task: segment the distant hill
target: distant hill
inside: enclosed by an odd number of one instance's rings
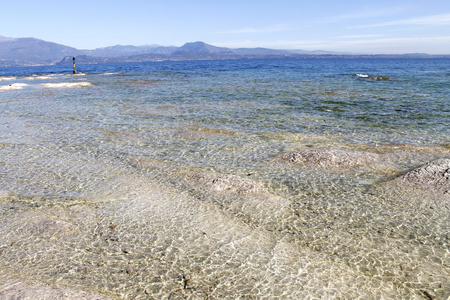
[[[231,49],[235,54],[242,55],[265,55],[270,56],[285,55],[289,55],[293,54],[289,51],[285,50],[277,50],[265,48],[239,48],[235,49]]]
[[[235,49],[215,46],[200,41],[187,43],[180,47],[172,46],[148,45],[143,46],[123,45],[118,45],[90,50],[81,50],[63,45],[34,38],[13,38],[0,36],[0,67],[40,65],[67,64],[72,64],[72,57],[76,57],[78,63],[86,63],[134,62],[173,60],[195,60],[218,59],[259,58],[288,57],[332,55],[336,56],[351,55],[347,54],[324,51],[284,50],[277,50],[265,48],[239,48]],[[429,55],[423,54],[410,54],[403,57],[430,57]],[[392,56],[381,55],[381,57],[393,57]]]
[[[143,46],[123,45],[118,45],[90,50],[81,50],[63,45],[34,38],[13,38],[0,36],[0,66],[4,67],[11,66],[66,64],[72,63],[72,57],[76,57],[78,63],[134,62],[147,61],[176,60],[215,59],[259,58],[279,56],[286,57],[300,54],[307,54],[308,52],[299,50],[298,53],[292,51],[282,50],[276,50],[264,48],[242,48],[234,49],[222,47],[217,47],[200,41],[187,43],[180,47],[172,46],[148,45]]]
[[[171,46],[167,47],[154,45],[150,46],[115,46],[90,50],[83,50],[84,54],[77,57],[78,63],[94,63],[117,62],[137,62],[150,61],[173,60],[195,60],[218,59],[258,58],[277,57],[284,57],[295,56],[298,54],[285,50],[276,50],[264,48],[244,48],[234,49],[214,46],[200,41],[195,42],[189,42],[180,47]],[[68,56],[57,64],[71,64],[71,57]]]
[[[180,47],[174,52],[177,53],[188,52],[195,53],[225,53],[229,54],[233,52],[228,48],[218,47],[204,43],[205,42],[196,41],[198,42],[193,42],[187,43]]]
[[[69,54],[75,56],[83,53],[75,48],[62,45],[33,38],[9,38],[0,36],[0,66],[5,64],[14,65],[50,65],[56,63]]]
[[[82,50],[83,54],[91,56],[104,57],[115,57],[135,55],[146,54],[152,53],[156,50],[162,46],[156,45],[135,46],[131,45],[116,45],[114,46],[99,48],[92,50]]]

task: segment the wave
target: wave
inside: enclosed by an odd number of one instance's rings
[[[92,84],[88,82],[62,82],[60,83],[44,83],[41,85],[45,88],[72,88],[87,87],[92,86]]]
[[[0,81],[9,81],[17,79],[15,78],[17,77],[9,76],[0,76]]]
[[[52,76],[46,75],[48,76],[44,76],[32,75],[34,76],[29,76],[24,78],[24,80],[45,80],[54,78],[56,76]]]
[[[22,83],[15,83],[13,84],[0,86],[0,90],[16,90],[21,89],[25,86],[28,86],[28,84]]]

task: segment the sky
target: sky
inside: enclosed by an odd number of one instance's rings
[[[444,0],[308,0],[225,0],[157,0],[76,0],[72,1],[50,0],[0,0],[0,36],[11,37],[33,37],[81,49],[89,49],[117,45],[147,45],[180,46],[187,42],[201,41],[217,46],[233,48],[246,47],[263,47],[275,49],[321,50],[351,53],[384,54],[418,53],[441,54],[450,54],[450,0]]]

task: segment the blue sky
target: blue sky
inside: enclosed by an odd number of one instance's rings
[[[205,0],[162,0],[156,1],[146,0],[76,0],[72,1],[2,0],[3,4],[0,11],[0,35],[8,37],[34,37],[82,49],[91,49],[119,44],[126,45],[139,45],[152,44],[180,46],[186,42],[201,41],[215,45],[234,48],[243,47],[265,47],[279,49],[327,50],[332,51],[360,53],[403,53],[424,52],[432,54],[450,54],[450,0],[376,0],[372,1],[362,0],[307,1],[299,0],[229,0],[225,1]]]

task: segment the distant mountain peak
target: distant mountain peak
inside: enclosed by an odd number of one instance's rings
[[[180,47],[172,46],[146,45],[141,46],[125,45],[118,45],[94,49],[95,50],[81,50],[63,45],[34,38],[15,38],[0,36],[0,67],[41,65],[64,64],[71,64],[73,56],[79,58],[77,62],[85,64],[94,63],[135,62],[172,60],[194,60],[258,58],[297,57],[307,55],[315,56],[322,55],[355,55],[348,53],[339,53],[327,51],[279,50],[259,47],[257,48],[227,48],[214,46],[201,41],[191,42],[186,43]],[[403,57],[429,57],[425,54],[408,54]],[[442,57],[450,57],[447,54]]]
[[[15,38],[5,37],[0,35],[0,42],[4,42],[18,40]]]
[[[179,50],[184,50],[200,52],[209,52],[208,50],[216,47],[213,46],[200,41],[195,41],[197,42],[189,42],[180,47]]]
[[[80,51],[74,48],[55,43],[33,38],[9,38],[1,36],[0,39],[0,56],[2,64],[7,66],[28,65],[38,65],[53,64],[59,61],[63,57],[70,55],[74,56],[80,54]]]
[[[187,51],[191,52],[204,53],[220,53],[222,52],[227,53],[231,52],[231,49],[227,48],[218,47],[199,41],[195,41],[197,42],[189,42],[180,47],[177,52],[182,52]]]
[[[186,47],[184,46],[189,47],[194,46],[198,47],[199,46],[203,46],[207,45],[210,46],[210,45],[204,42],[200,41],[197,41],[193,42],[189,42],[185,43],[182,47]]]
[[[97,48],[93,50],[82,50],[85,54],[98,57],[113,57],[128,56],[135,55],[148,54],[152,52],[152,51],[157,48],[161,46],[157,45],[145,45],[141,46],[127,45],[121,45],[120,44],[106,47]]]

